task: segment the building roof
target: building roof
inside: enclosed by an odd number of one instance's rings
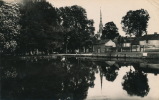
[[[152,34],[141,36],[143,37],[138,37],[134,38],[134,41],[133,39],[131,43],[133,44],[131,45],[139,45],[139,41],[146,40],[159,40],[159,34],[154,33],[156,34]]]
[[[139,42],[140,38],[134,38],[136,39],[132,40],[131,44],[134,45],[139,45]]]
[[[93,44],[96,45],[104,44],[111,40],[112,39],[105,39],[103,40],[98,40]]]
[[[123,37],[123,43],[132,43],[132,42],[134,39],[134,37]]]
[[[156,34],[151,34],[142,36],[140,39],[141,40],[159,40],[159,34],[158,34],[154,33]]]

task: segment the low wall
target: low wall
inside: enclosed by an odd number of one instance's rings
[[[128,58],[135,58],[140,59],[145,58],[152,59],[156,59],[158,58],[159,60],[159,52],[152,52],[154,53],[150,52],[108,52],[106,53],[101,54],[96,53],[92,53],[86,54],[82,53],[84,54],[58,54],[44,55],[28,56],[19,56],[18,58],[22,59],[23,60],[35,60],[35,61],[39,59],[55,59],[59,56],[78,57],[96,57],[111,58],[118,58],[116,59],[121,58],[125,58],[123,59]]]
[[[106,53],[96,53],[82,54],[60,54],[58,55],[65,56],[73,56],[77,57],[75,56],[79,57],[77,56],[84,57],[107,57],[111,58],[109,57],[114,58],[140,58],[138,59],[143,58],[159,58],[159,52],[108,52]]]

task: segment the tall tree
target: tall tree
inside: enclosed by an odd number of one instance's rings
[[[5,52],[10,53],[14,51],[15,51],[17,45],[17,41],[16,39],[17,37],[20,33],[20,28],[21,28],[19,23],[20,17],[19,5],[15,3],[14,4],[12,3],[8,3],[1,1],[0,2],[0,41],[3,48]]]
[[[143,34],[147,34],[147,27],[148,21],[150,17],[147,11],[143,9],[138,10],[132,11],[133,10],[128,11],[126,15],[123,17],[121,22],[123,30],[127,33],[125,34],[132,36],[130,35],[135,35],[136,37],[138,36],[142,36]]]
[[[79,6],[75,5],[74,6],[68,7],[61,7],[59,10],[59,15],[61,20],[60,21],[60,25],[67,29],[68,31],[67,33],[66,31],[65,38],[65,43],[66,47],[68,44],[68,49],[70,49],[73,53],[75,49],[77,49],[81,48],[82,45],[82,41],[83,42],[91,37],[89,36],[92,35],[94,33],[93,20],[88,20],[87,15],[85,9]]]
[[[119,34],[118,29],[114,23],[115,22],[110,22],[106,23],[103,29],[103,30],[102,34],[101,39],[112,39],[113,41],[114,38],[119,36]]]
[[[36,49],[38,49],[38,50],[46,53],[46,52],[54,50],[61,47],[63,39],[62,30],[62,29],[58,24],[58,22],[57,9],[54,7],[49,3],[45,1],[34,2],[30,1],[31,2],[27,1],[29,2],[25,2],[25,4],[21,6],[21,10],[20,10],[22,15],[21,19],[21,23],[22,27],[21,34],[19,38],[20,47],[19,48],[20,51],[32,51]]]

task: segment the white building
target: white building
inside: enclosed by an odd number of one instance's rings
[[[145,35],[140,38],[139,42],[141,50],[142,51],[158,51],[159,53],[159,34],[157,34],[156,32],[153,34]]]

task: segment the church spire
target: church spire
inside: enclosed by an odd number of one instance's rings
[[[100,18],[99,29],[99,33],[102,34],[103,27],[102,20],[102,16],[101,7],[100,10]]]
[[[102,19],[102,15],[101,8],[100,9],[100,20],[99,27],[98,36],[98,40],[102,39],[101,38],[102,33],[103,29]]]
[[[102,16],[101,7],[100,10],[100,24],[102,24]]]

